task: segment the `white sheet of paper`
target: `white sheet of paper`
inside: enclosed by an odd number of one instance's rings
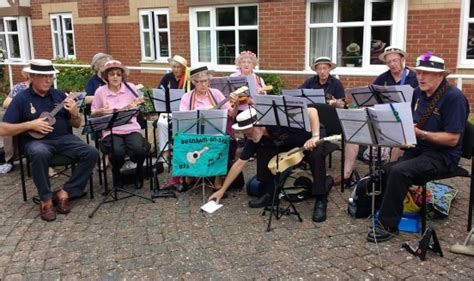
[[[364,144],[369,145],[373,143],[373,137],[370,129],[368,125],[366,109],[345,109],[337,108],[336,110],[342,126],[343,130],[345,134],[346,142],[351,143]]]
[[[217,204],[216,201],[212,200],[211,200],[202,206],[201,207],[202,210],[208,213],[212,213],[214,212],[223,206],[222,204]]]

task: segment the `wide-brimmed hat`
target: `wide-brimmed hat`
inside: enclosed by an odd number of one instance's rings
[[[54,74],[59,73],[59,71],[55,69],[52,63],[52,61],[44,59],[34,59],[30,61],[30,65],[29,66],[24,68],[23,71],[27,73],[38,74]]]
[[[235,130],[244,130],[253,127],[257,122],[257,114],[255,109],[251,108],[250,108],[243,111],[236,116],[236,123],[231,126]]]
[[[383,52],[386,45],[386,43],[380,40],[372,40],[372,42],[371,47],[372,47],[371,51],[372,53],[376,53]]]
[[[386,47],[383,53],[379,55],[379,59],[384,62],[385,62],[385,56],[387,56],[389,54],[395,53],[400,55],[401,56],[405,58],[407,57],[407,53],[403,50],[400,48],[396,46],[389,46],[387,47]]]
[[[443,59],[439,57],[431,55],[431,51],[427,53],[422,55],[418,57],[416,61],[415,70],[442,73],[449,74],[449,71],[445,69],[445,63]]]
[[[173,62],[175,62],[185,67],[189,66],[188,65],[188,63],[186,59],[181,56],[177,55],[175,55],[171,58],[168,58],[168,62],[171,64]]]
[[[122,70],[125,77],[127,77],[129,74],[129,69],[120,62],[121,61],[115,60],[110,60],[106,62],[101,70],[101,75],[103,79],[107,79],[107,74],[108,70],[113,69],[120,69]]]
[[[207,66],[200,66],[202,67],[197,67],[190,70],[190,75],[191,79],[196,76],[204,73],[208,75],[211,75],[215,72],[211,70],[209,70]]]
[[[239,55],[235,60],[235,65],[239,66],[240,62],[243,58],[250,58],[254,66],[257,66],[259,62],[257,57],[256,54],[251,51],[247,51],[242,51]]]
[[[319,64],[326,64],[330,65],[330,68],[331,70],[335,68],[336,66],[337,65],[333,62],[331,60],[329,57],[322,56],[315,59],[311,67],[311,69],[316,70],[316,66]]]

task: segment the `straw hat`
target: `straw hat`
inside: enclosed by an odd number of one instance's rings
[[[400,55],[401,56],[405,58],[407,57],[407,53],[400,48],[396,46],[390,46],[386,47],[383,53],[379,55],[379,59],[384,62],[385,62],[385,56],[387,56],[389,54],[395,53]]]
[[[326,64],[330,65],[330,70],[334,69],[336,66],[336,64],[332,62],[330,58],[328,57],[323,56],[315,59],[311,67],[315,72],[316,70],[316,66],[319,64]]]
[[[250,108],[243,111],[236,116],[236,123],[231,126],[235,130],[244,130],[253,127],[257,122],[257,114],[255,109],[251,108]]]
[[[449,71],[445,69],[445,63],[443,59],[439,57],[431,55],[431,51],[427,53],[418,57],[416,61],[415,70],[431,72],[443,73],[444,74],[449,74]]]
[[[27,73],[38,74],[54,74],[59,73],[59,71],[55,69],[51,61],[50,60],[40,59],[34,59],[30,61],[30,66],[24,68],[23,71]]]
[[[175,62],[185,67],[185,69],[188,65],[188,63],[186,59],[181,56],[177,55],[175,55],[171,58],[168,58],[168,62],[171,64],[173,62]]]
[[[126,78],[129,74],[129,72],[128,68],[123,65],[120,61],[116,60],[110,60],[105,63],[103,68],[101,70],[101,75],[103,79],[107,79],[107,74],[109,70],[114,69],[121,69],[123,73],[123,74]]]

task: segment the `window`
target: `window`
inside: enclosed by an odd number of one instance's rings
[[[2,19],[0,17],[0,47],[3,51],[3,55],[5,59],[14,60],[18,60],[27,61],[32,57],[31,52],[32,47],[31,46],[30,29],[31,31],[30,20],[28,17],[6,17]]]
[[[141,45],[142,61],[153,61],[166,62],[166,60],[170,55],[170,33],[169,22],[168,9],[158,9],[154,10],[142,10],[139,12],[140,18],[140,39]]]
[[[219,7],[197,8],[191,9],[190,13],[191,37],[191,60],[193,65],[206,63],[207,64],[222,65],[226,66],[233,65],[236,57],[241,51],[250,50],[258,55],[258,6],[254,5],[241,5],[237,6],[225,6]]]
[[[474,67],[474,0],[462,0],[462,20],[460,33],[459,61],[461,67]]]
[[[74,34],[72,18],[72,14],[54,14],[50,16],[51,24],[52,39],[53,51],[53,56],[56,58],[75,58],[76,52],[75,54]]]
[[[406,0],[313,0],[308,2],[307,21],[307,36],[308,68],[313,60],[320,56],[326,56],[337,62],[338,66],[353,67],[366,67],[383,64],[378,58],[386,46],[393,45],[403,47],[405,40],[404,36],[406,25]]]

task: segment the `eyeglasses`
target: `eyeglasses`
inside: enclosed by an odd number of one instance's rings
[[[108,76],[114,77],[112,76],[122,77],[122,72],[120,71],[112,71],[108,73]]]
[[[42,79],[49,79],[53,80],[54,79],[54,75],[42,74],[36,74],[35,77]]]
[[[396,64],[400,63],[401,59],[397,58],[398,59],[387,60],[386,63],[387,65]]]
[[[210,81],[207,79],[203,80],[194,80],[194,83],[197,84],[203,84],[204,85],[208,83]]]

